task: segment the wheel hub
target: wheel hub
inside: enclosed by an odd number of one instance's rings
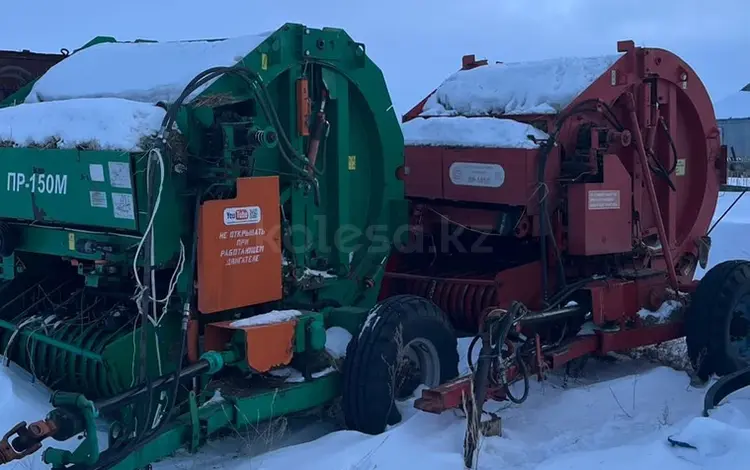
[[[435,387],[440,384],[440,359],[435,346],[430,341],[423,338],[415,338],[405,345],[399,353],[397,360],[397,369],[395,375],[395,397],[401,401],[413,395],[417,388],[421,385],[429,387]]]
[[[738,356],[746,360],[750,360],[750,296],[745,295],[740,299],[734,309],[730,325],[729,333],[730,337],[730,344],[735,350]]]

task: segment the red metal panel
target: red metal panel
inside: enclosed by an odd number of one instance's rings
[[[571,255],[594,255],[631,252],[632,248],[632,225],[631,178],[616,155],[605,155],[603,169],[604,183],[572,184],[568,190],[568,250]]]
[[[640,307],[636,293],[635,283],[632,281],[609,281],[594,283],[587,287],[591,294],[592,304],[592,319],[595,324],[600,325],[610,322],[615,321],[634,314]]]
[[[15,92],[29,82],[43,75],[47,70],[65,57],[63,54],[51,54],[35,53],[27,51],[0,51],[0,101]]]
[[[598,351],[600,343],[600,335],[589,335],[580,337],[569,343],[552,350],[546,354],[546,358],[549,360],[551,369],[555,369],[573,360]]]
[[[442,179],[442,171],[441,158],[444,151],[441,147],[437,147],[406,146],[405,151],[405,162],[403,176],[406,197],[421,197],[433,199],[439,199],[443,197]]]
[[[495,280],[499,287],[497,292],[496,305],[501,308],[508,308],[513,301],[520,301],[525,305],[533,309],[542,307],[542,295],[540,283],[536,282],[530,282],[531,279],[535,281],[541,277],[541,273],[542,267],[540,262],[536,261],[531,263],[526,264],[507,269],[497,274]]]
[[[443,179],[444,197],[450,200],[524,206],[529,201],[534,190],[536,175],[531,173],[528,163],[536,160],[537,150],[511,149],[468,148],[463,149],[452,148],[444,150],[443,159]]]
[[[666,298],[666,280],[664,274],[656,271],[653,275],[632,280],[618,280],[598,281],[590,284],[585,288],[591,293],[593,322],[598,325],[610,322],[623,322],[628,319],[637,319],[637,312],[642,308],[657,309]]]

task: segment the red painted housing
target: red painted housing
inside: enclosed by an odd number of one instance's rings
[[[65,54],[56,54],[36,53],[28,51],[0,51],[0,101],[18,90],[29,82],[43,75],[46,71],[65,57]]]
[[[443,308],[460,328],[472,331],[479,325],[484,308],[506,306],[519,299],[533,309],[544,305],[544,290],[551,298],[563,283],[570,284],[596,274],[609,277],[608,285],[585,284],[575,299],[588,305],[595,324],[638,329],[642,323],[636,312],[643,307],[654,310],[675,291],[689,289],[699,259],[706,258],[704,239],[716,204],[724,164],[716,120],[708,93],[696,73],[677,55],[662,49],[635,47],[631,41],[618,43],[618,54],[601,58],[548,60],[530,63],[489,63],[466,56],[460,69],[404,116],[405,164],[401,175],[411,207],[412,232],[418,249],[402,250],[388,264],[384,294],[409,293],[426,296]]]
[[[536,319],[522,324],[523,333],[537,344],[530,370],[559,366],[585,354],[600,354],[665,341],[683,335],[681,308],[664,318],[649,317],[648,310],[657,310],[667,300],[683,301],[694,287],[693,276],[698,263],[707,259],[707,230],[716,206],[720,182],[725,176],[726,160],[710,98],[700,79],[684,61],[667,50],[635,47],[631,40],[618,43],[618,55],[583,59],[558,59],[525,63],[492,63],[465,56],[460,69],[404,116],[405,164],[400,173],[411,208],[412,245],[390,257],[381,296],[407,292],[431,299],[449,315],[458,330],[475,333],[482,325],[486,312],[519,301],[536,312]],[[432,413],[455,407],[470,389],[471,379],[464,378],[425,392],[416,407]],[[490,388],[490,397],[503,398],[503,390]],[[518,372],[512,368],[505,371],[511,381]],[[572,300],[580,308],[564,308]]]

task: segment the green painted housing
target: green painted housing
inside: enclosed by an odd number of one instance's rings
[[[376,301],[385,264],[398,229],[406,224],[406,207],[397,170],[403,163],[403,136],[381,70],[366,56],[365,47],[338,28],[311,29],[299,24],[286,24],[271,34],[236,65],[257,75],[262,85],[255,88],[236,74],[223,75],[186,105],[176,108],[177,138],[162,149],[167,168],[160,206],[154,222],[154,267],[163,287],[178,265],[181,241],[185,247],[185,266],[166,312],[169,320],[156,327],[146,323],[146,350],[153,364],[157,348],[164,357],[180,349],[180,317],[185,304],[193,307],[191,315],[201,323],[246,317],[276,309],[298,309],[307,312],[299,322],[294,349],[297,359],[313,368],[325,348],[325,329],[338,325],[356,334],[368,310]],[[134,260],[136,248],[144,235],[149,219],[146,172],[147,152],[0,147],[0,231],[1,277],[7,288],[0,297],[0,347],[28,370],[45,372],[42,380],[67,392],[79,392],[91,399],[112,396],[128,388],[140,371],[134,364],[134,341],[142,339],[134,293],[133,262],[142,270],[145,258]],[[279,175],[285,263],[282,301],[205,316],[195,310],[196,212],[202,201],[233,196],[237,177]],[[245,413],[265,418],[322,404],[339,393],[338,377],[336,373],[294,385],[269,412],[267,399],[280,386],[268,384],[228,400]],[[169,432],[130,458],[140,467],[186,443],[206,439],[205,428],[198,437],[189,429],[202,419],[210,435],[226,425],[242,425],[240,417],[228,417],[224,406],[185,414]],[[296,80],[307,77],[314,115],[323,86],[329,91],[325,115],[330,125],[317,159],[314,179],[299,170],[309,163],[304,157],[310,138],[299,134],[297,119]],[[91,192],[133,196],[133,218],[116,217],[110,208],[91,207]],[[114,187],[109,168],[127,169],[130,185]],[[169,373],[177,366],[174,360],[161,359],[161,366],[147,372],[152,377]],[[5,106],[21,103],[31,91],[33,83],[1,104]],[[107,169],[105,181],[91,181],[91,164]],[[265,114],[257,89],[265,91],[276,117]],[[96,38],[66,60],[113,38]],[[283,138],[278,143],[260,138],[254,141],[247,136],[268,136],[270,130]],[[293,160],[284,159],[280,149],[286,136]],[[197,405],[206,400],[205,393],[198,393]]]

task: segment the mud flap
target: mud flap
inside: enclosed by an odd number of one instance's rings
[[[709,411],[715,407],[725,398],[734,392],[746,387],[750,386],[750,367],[748,367],[722,377],[709,388],[704,398],[704,404],[703,417],[709,417]]]

